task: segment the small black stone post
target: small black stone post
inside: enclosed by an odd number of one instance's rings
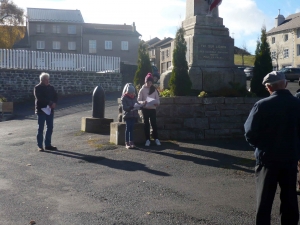
[[[92,117],[82,117],[81,130],[85,132],[103,134],[109,134],[110,132],[110,123],[112,123],[114,119],[110,119],[104,118],[105,112],[105,93],[102,87],[98,86],[94,89],[92,97]]]
[[[92,101],[92,117],[95,118],[104,118],[105,112],[105,93],[102,87],[101,86],[97,86],[94,90],[93,92]]]

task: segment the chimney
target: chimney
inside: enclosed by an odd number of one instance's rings
[[[132,31],[135,32],[136,32],[136,28],[135,23],[134,21],[133,24]]]
[[[279,26],[285,21],[285,17],[284,16],[280,14],[280,10],[279,8],[279,13],[277,18],[275,18],[275,28]]]

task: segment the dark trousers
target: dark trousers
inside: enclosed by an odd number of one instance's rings
[[[125,141],[127,142],[131,141],[132,143],[134,140],[133,132],[134,130],[134,125],[136,121],[136,119],[134,118],[127,118],[129,119],[125,119],[126,126],[125,133]]]
[[[144,129],[146,140],[150,140],[150,129],[149,118],[150,120],[153,132],[153,137],[154,139],[158,139],[157,129],[156,118],[156,109],[142,109],[142,111],[144,122]]]
[[[54,114],[47,115],[43,113],[39,113],[37,114],[38,120],[38,126],[37,139],[37,143],[38,147],[42,148],[43,146],[43,141],[45,142],[45,146],[51,146],[51,140],[53,129],[53,122]],[[45,141],[44,138],[44,134],[43,136],[45,123],[46,121],[47,128],[45,136]]]
[[[270,225],[271,215],[272,206],[276,191],[278,182],[281,189],[280,196],[281,203],[280,207],[281,225],[298,225],[299,216],[297,196],[296,190],[297,172],[297,163],[286,164],[288,163],[272,163],[274,164],[262,165],[257,165],[255,168],[256,181],[257,203],[256,225]]]

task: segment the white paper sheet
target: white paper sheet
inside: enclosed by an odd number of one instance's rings
[[[46,108],[41,108],[42,111],[48,115],[52,114],[51,113],[51,108],[49,106],[48,104]]]
[[[156,104],[158,104],[158,100],[155,99],[150,97],[147,97],[146,101],[147,101],[146,107],[150,107]]]
[[[132,112],[134,110],[138,110],[143,106],[141,104],[135,103],[134,105],[134,109],[133,107]]]

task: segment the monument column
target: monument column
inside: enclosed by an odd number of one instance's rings
[[[182,24],[182,25],[185,30],[185,37],[187,44],[187,59],[189,67],[189,74],[193,85],[192,89],[202,90],[208,92],[215,91],[227,86],[229,86],[229,82],[241,83],[242,85],[246,85],[246,77],[234,64],[234,40],[229,35],[229,30],[223,24],[223,19],[219,17],[218,8],[217,6],[211,11],[209,11],[211,4],[215,0],[186,0],[186,17]]]

